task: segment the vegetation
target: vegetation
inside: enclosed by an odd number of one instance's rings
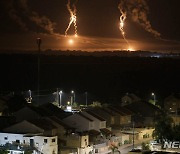
[[[113,153],[116,151],[118,151],[118,147],[116,145],[112,144],[111,143],[110,149],[112,150],[112,154]]]
[[[8,151],[4,149],[0,149],[0,154],[8,154]]]
[[[34,152],[32,151],[25,151],[25,153],[23,154],[32,154]]]
[[[161,141],[161,142],[165,139],[171,139],[172,135],[172,122],[173,122],[172,120],[165,111],[161,111],[163,112],[158,113],[155,118],[155,129],[153,133],[153,137],[157,140]]]
[[[180,125],[174,125],[173,122],[172,118],[164,111],[161,111],[163,112],[157,114],[155,120],[155,129],[153,133],[153,137],[157,140],[161,142],[165,141],[163,140],[171,140],[169,141],[178,140],[180,139]]]
[[[150,150],[149,144],[148,143],[144,143],[143,141],[142,146],[142,150]]]

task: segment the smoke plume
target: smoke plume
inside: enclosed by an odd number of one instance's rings
[[[26,23],[27,19],[28,20],[31,22],[32,22],[41,28],[45,31],[51,34],[55,33],[54,32],[55,23],[51,21],[48,17],[44,16],[40,16],[37,12],[33,11],[30,10],[28,6],[28,1],[26,0],[7,0],[9,1],[4,1],[4,6],[6,6],[6,10],[8,11],[9,17],[15,21],[22,29],[26,31],[30,29],[29,28]]]
[[[142,27],[148,32],[153,34],[156,37],[160,37],[160,33],[152,28],[150,21],[148,19],[149,8],[145,0],[121,0],[120,4],[119,5],[119,9],[122,10],[127,13],[127,19],[128,17],[132,18],[133,21],[137,23]]]

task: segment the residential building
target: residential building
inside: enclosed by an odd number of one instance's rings
[[[114,114],[109,112],[103,108],[101,107],[97,107],[90,109],[90,111],[99,116],[106,120],[106,126],[108,127],[112,127],[110,126],[114,125],[115,121],[114,123]]]
[[[13,113],[13,114],[16,118],[17,123],[18,122],[24,120],[29,120],[41,118],[46,116],[50,116],[52,115],[46,112],[41,109],[37,108],[39,107],[34,107],[30,105],[28,105],[24,107]]]
[[[75,127],[73,128],[77,129],[75,130],[80,132],[87,131],[94,129],[95,125],[94,120],[93,120],[90,118],[81,113],[76,113],[63,119],[63,123],[64,122],[72,127]]]
[[[159,112],[160,109],[156,106],[148,102],[142,101],[138,101],[140,102],[135,102],[125,106],[123,107],[133,112],[134,113],[133,118],[132,116],[134,123],[135,121],[135,127],[153,127],[154,125],[154,119],[155,115]]]
[[[93,120],[94,122],[94,129],[98,131],[99,131],[104,128],[106,128],[106,123],[105,119],[104,119],[96,114],[95,114],[91,111],[83,111],[81,114]]]
[[[40,153],[47,154],[58,154],[57,136],[52,136],[52,137],[29,134],[23,134],[5,133],[0,133],[0,145],[3,147],[8,148],[9,151],[13,154],[21,154],[27,151],[31,151],[34,154]]]
[[[131,124],[131,114],[128,113],[123,111],[122,113],[122,111],[119,107],[118,109],[118,106],[114,107],[111,106],[111,107],[106,108],[106,110],[116,115],[113,117],[115,117],[115,121],[114,126],[118,126],[125,127]]]
[[[171,114],[180,115],[180,93],[178,94],[173,94],[169,96],[166,98],[165,97],[164,104],[164,108]]]
[[[49,136],[56,136],[58,133],[57,127],[52,124],[51,122],[44,119],[37,119],[33,120],[25,120],[21,122],[19,122],[4,129],[3,128],[3,132],[14,133],[28,133],[37,134],[41,134]]]
[[[141,100],[141,99],[134,94],[131,94],[127,93],[126,95],[121,98],[121,103],[122,101],[121,106],[124,106],[130,104],[134,102],[137,102]]]
[[[173,124],[176,125],[180,125],[180,115],[170,115],[173,120]]]
[[[102,144],[97,144],[93,146],[93,153],[96,154],[110,154],[112,151],[109,147],[107,143],[100,143]]]

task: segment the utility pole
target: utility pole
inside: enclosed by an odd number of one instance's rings
[[[86,108],[88,104],[87,99],[87,92],[85,92],[86,98]]]
[[[60,102],[59,106],[61,109],[62,105],[62,92],[63,94],[62,89],[59,93]]]
[[[38,93],[37,96],[37,102],[39,106],[39,95],[40,85],[39,81],[40,83],[40,56],[41,46],[41,42],[42,44],[41,38],[37,38],[38,52],[38,79],[37,92]]]
[[[56,97],[57,103],[59,106],[59,89],[57,87]]]
[[[133,120],[133,151],[134,149],[134,125],[135,125]]]

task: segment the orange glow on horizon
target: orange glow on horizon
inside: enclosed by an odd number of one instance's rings
[[[135,49],[131,47],[130,47],[126,50],[131,51],[135,51]]]
[[[69,39],[68,41],[69,45],[73,45],[74,44],[74,40],[73,39]]]

